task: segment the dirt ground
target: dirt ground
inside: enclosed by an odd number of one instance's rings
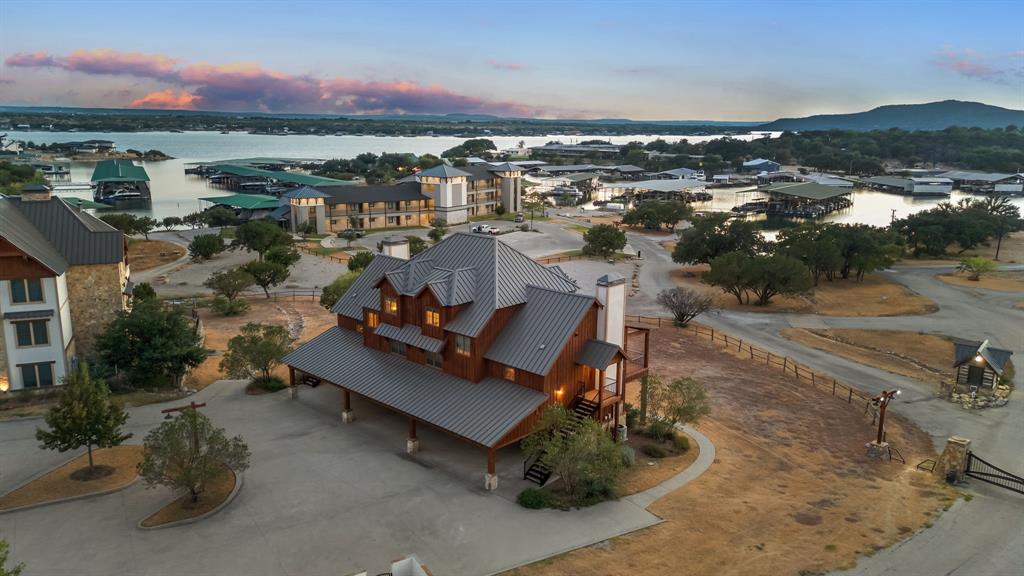
[[[988,245],[980,245],[961,254],[957,254],[959,247],[955,244],[950,246],[948,250],[948,256],[944,258],[920,259],[907,258],[899,262],[898,266],[924,266],[956,263],[963,258],[971,256],[979,256],[994,259],[996,248],[996,241],[990,241]],[[998,262],[1005,264],[1024,262],[1024,232],[1016,232],[1003,239]]]
[[[938,382],[950,379],[955,375],[951,367],[954,357],[954,345],[951,340],[943,336],[906,331],[851,329],[814,330],[792,328],[783,330],[782,335],[788,339],[865,365],[876,367],[889,372],[920,380]]]
[[[114,468],[113,473],[105,477],[84,481],[71,479],[72,474],[88,466],[88,455],[84,454],[22,487],[0,497],[0,510],[99,492],[123,486],[134,480],[138,474],[137,466],[142,459],[142,445],[123,445],[117,447],[93,450],[93,457],[95,466],[108,466]]]
[[[186,249],[180,245],[170,242],[158,240],[140,240],[132,239],[128,251],[129,262],[133,272],[142,271],[173,262],[177,260],[186,254]]]
[[[897,418],[889,422],[888,437],[907,459],[907,464],[868,460],[863,444],[872,438],[874,430],[861,405],[848,405],[824,392],[809,389],[780,372],[733,356],[703,339],[668,328],[653,331],[651,367],[663,377],[692,376],[708,385],[713,413],[697,426],[717,446],[716,462],[701,477],[656,502],[650,510],[666,520],[663,524],[512,571],[517,575],[611,574],[656,575],[684,573],[693,575],[814,574],[853,564],[858,554],[868,554],[910,536],[953,501],[955,494],[931,474],[914,470],[918,461],[935,456],[928,435]]]
[[[932,301],[878,275],[869,275],[861,282],[851,280],[821,281],[811,295],[796,297],[775,297],[769,305],[739,304],[733,295],[724,293],[719,289],[700,282],[701,276],[710,268],[706,265],[696,265],[673,270],[672,275],[678,285],[716,295],[716,303],[723,308],[753,312],[812,313],[828,316],[892,316],[926,314],[936,311],[938,307]]]
[[[142,521],[143,527],[151,527],[196,517],[211,511],[223,502],[231,493],[234,489],[236,478],[235,473],[225,466],[224,471],[206,486],[197,503],[192,504],[190,493],[185,494]]]
[[[1014,271],[1000,271],[986,274],[976,281],[969,280],[968,275],[963,273],[943,274],[935,276],[940,280],[949,284],[970,288],[977,288],[996,291],[1015,292],[1024,292],[1024,271],[1016,270]]]
[[[631,432],[627,444],[634,448],[636,453],[635,465],[629,469],[624,476],[620,490],[620,495],[629,495],[648,489],[661,483],[687,468],[695,461],[699,454],[699,449],[696,441],[687,436],[690,447],[685,453],[658,459],[646,456],[640,450],[640,446],[646,443],[657,443]]]
[[[320,334],[330,326],[336,325],[337,317],[319,305],[319,301],[308,298],[297,300],[278,300],[255,297],[248,300],[252,307],[241,316],[225,317],[218,314],[209,308],[200,309],[200,316],[203,321],[206,347],[215,352],[187,376],[186,386],[193,389],[201,389],[224,377],[218,367],[230,339],[238,334],[239,327],[246,323],[253,322],[286,326],[296,340],[296,344],[303,343]],[[287,381],[287,369],[280,365],[274,373]]]

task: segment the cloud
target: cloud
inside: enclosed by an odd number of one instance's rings
[[[167,109],[171,110],[180,109],[195,109],[197,103],[202,100],[200,97],[185,91],[178,93],[171,89],[161,91],[151,92],[140,98],[134,100],[127,105],[132,108],[157,109]]]
[[[579,115],[578,111],[555,109],[550,110],[515,102],[461,94],[439,85],[426,85],[408,80],[368,81],[345,77],[320,78],[307,74],[294,74],[268,69],[253,63],[225,64],[198,63],[182,65],[177,59],[162,55],[120,52],[108,49],[77,50],[64,58],[43,52],[16,54],[5,60],[8,66],[31,68],[54,68],[90,75],[124,76],[153,79],[174,87],[152,92],[129,103],[132,107],[185,108],[219,110],[299,111],[349,113],[441,113],[466,112],[516,116]],[[492,63],[501,69],[520,70],[521,64]]]
[[[1020,76],[1020,71],[1014,69],[1014,63],[1007,60],[1007,56],[1012,60],[1023,55],[1024,51],[1011,53],[1005,56],[989,56],[982,54],[971,48],[956,49],[946,48],[931,60],[931,64],[937,67],[954,72],[966,78],[1004,84],[1009,82],[1008,76]]]
[[[499,70],[520,71],[526,67],[523,64],[511,62],[500,62],[492,60],[488,60],[487,63],[492,67]]]

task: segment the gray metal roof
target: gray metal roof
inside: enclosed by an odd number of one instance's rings
[[[46,309],[42,310],[21,311],[11,312],[6,312],[3,314],[3,318],[9,320],[18,320],[33,319],[53,317],[55,313],[53,309]]]
[[[604,370],[614,362],[617,355],[624,355],[620,347],[615,344],[601,340],[591,339],[586,342],[576,360],[577,363],[588,366],[595,369]]]
[[[376,286],[386,272],[400,266],[406,262],[405,260],[381,254],[377,254],[346,292],[335,304],[332,308],[333,313],[362,321],[363,315],[363,307],[379,310],[379,291]]]
[[[694,175],[698,172],[696,170],[684,167],[680,167],[675,169],[667,170],[657,173],[679,177],[689,177]]]
[[[909,188],[912,183],[910,179],[898,177],[882,176],[874,176],[866,179],[867,182],[873,184],[890,187],[896,187],[905,189]]]
[[[523,167],[507,162],[504,163],[495,165],[496,164],[491,164],[489,170],[493,172],[523,172]]]
[[[301,199],[329,198],[330,195],[310,186],[302,186],[285,193],[284,198]]]
[[[461,268],[454,270],[438,269],[432,277],[426,281],[426,285],[437,299],[443,306],[455,306],[470,303],[474,299],[475,285],[475,277],[473,269]]]
[[[16,197],[9,197],[0,202],[14,206],[59,253],[69,265],[83,265],[121,262],[124,257],[124,237],[123,233],[88,213],[69,206],[62,199],[54,197],[44,201],[25,201]]]
[[[56,248],[18,209],[19,199],[4,197],[0,194],[0,237],[11,243],[57,275],[63,274],[68,267],[68,263]]]
[[[394,326],[386,323],[379,324],[374,333],[379,336],[394,340],[431,352],[439,352],[444,348],[445,342],[441,340],[424,335],[418,326],[411,324],[407,324],[401,327]]]
[[[485,358],[521,370],[541,375],[547,374],[576,330],[584,316],[595,303],[594,297],[529,286],[526,289],[526,303],[512,317],[487,351]]]
[[[377,202],[387,202],[428,199],[426,195],[422,194],[420,184],[414,179],[393,184],[358,186],[318,186],[319,190],[328,194],[329,198],[326,203],[331,204]]]
[[[779,163],[768,159],[759,158],[743,162],[743,167],[753,167],[762,165],[770,163],[770,164],[779,165]]]
[[[280,220],[284,218],[290,214],[291,207],[287,204],[278,207],[271,212],[268,217],[274,220]]]
[[[966,181],[995,182],[1016,176],[1012,174],[996,173],[988,173],[969,171],[959,171],[955,170],[941,173],[937,176],[959,181]]]
[[[521,421],[532,414],[549,399],[546,394],[505,380],[490,378],[474,383],[408,360],[400,356],[386,353],[364,346],[361,334],[337,327],[333,327],[281,359],[285,364],[343,387],[426,423],[436,426],[482,446],[494,446]]]
[[[427,176],[444,178],[459,177],[467,177],[471,175],[467,172],[462,170],[445,164],[441,164],[434,167],[420,172],[419,176]]]
[[[987,339],[985,342],[963,341],[955,342],[955,357],[954,368],[974,359],[979,353],[993,369],[998,374],[1002,374],[1008,361],[1012,355],[1012,351],[989,347]]]

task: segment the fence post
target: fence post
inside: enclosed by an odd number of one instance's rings
[[[848,403],[852,403],[852,387],[851,387],[849,388],[848,389]]]
[[[741,352],[743,343],[742,339],[739,339],[738,346],[738,352]]]
[[[753,347],[748,345],[748,346],[750,353],[750,359],[754,360],[754,351]]]
[[[815,372],[811,371],[811,377],[812,387],[816,387],[816,383]]]
[[[770,366],[771,360],[771,356],[772,356],[770,352],[766,352],[767,356],[766,357],[766,366]]]
[[[833,377],[832,391],[832,395],[835,396],[836,390],[836,381]]]
[[[786,373],[788,366],[788,357],[784,357],[783,372]]]

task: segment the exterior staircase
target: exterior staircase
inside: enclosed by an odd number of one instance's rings
[[[563,438],[567,437],[575,431],[582,422],[593,417],[600,406],[597,402],[585,399],[581,396],[576,399],[570,409],[572,417],[568,426],[558,432]],[[542,486],[548,481],[552,474],[552,470],[542,462],[544,454],[542,453],[531,462],[524,463],[524,479]]]

